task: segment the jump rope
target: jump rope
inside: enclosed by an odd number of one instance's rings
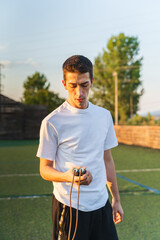
[[[82,168],[73,168],[73,176],[70,192],[70,220],[68,236],[68,240],[70,240],[71,231],[72,223],[72,212],[71,199],[73,186],[74,182],[74,178],[75,176],[79,176],[78,186],[77,201],[76,218],[75,228],[74,233],[72,239],[73,240],[74,240],[74,239],[76,235],[78,223],[78,215],[79,201],[80,185],[81,176],[85,174],[86,173],[86,169]],[[63,205],[63,208],[61,216],[59,223],[60,227],[61,227],[63,221],[65,209],[65,205]],[[58,240],[61,240],[62,232],[60,231],[59,233]]]

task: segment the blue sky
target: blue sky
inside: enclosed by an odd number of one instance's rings
[[[117,35],[122,32],[129,36],[137,36],[140,42],[140,55],[144,58],[141,78],[145,92],[140,101],[140,113],[160,110],[160,36],[160,1],[156,0],[136,0],[132,1],[122,0],[115,0],[111,1],[105,0],[56,0],[27,0],[11,0],[0,0],[1,7],[0,10],[0,61],[5,67],[1,72],[6,76],[2,78],[3,90],[3,94],[18,101],[22,97],[23,89],[23,83],[28,75],[32,75],[36,71],[44,73],[51,84],[51,90],[57,92],[63,97],[68,97],[61,83],[62,77],[62,63],[69,57],[74,54],[82,54],[89,58],[94,62],[94,58],[106,47],[107,42],[112,35]]]

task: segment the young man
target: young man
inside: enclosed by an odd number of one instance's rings
[[[71,183],[73,179],[73,168],[78,168],[82,167],[86,169],[86,173],[81,177],[80,184],[80,193],[78,211],[78,225],[75,240],[116,240],[118,239],[114,223],[120,223],[123,219],[123,210],[121,206],[119,193],[116,178],[116,174],[113,160],[110,149],[118,145],[115,133],[111,115],[109,111],[103,108],[94,105],[88,101],[88,97],[89,91],[92,86],[93,78],[93,67],[91,61],[85,57],[80,55],[75,55],[66,60],[63,65],[63,84],[68,93],[68,99],[62,105],[47,116],[42,122],[40,133],[40,141],[37,155],[40,159],[40,174],[45,180],[52,181],[54,186],[52,206],[53,234],[53,240],[61,239],[66,240],[68,239],[70,216],[69,208],[70,204],[70,193]],[[76,218],[77,198],[79,176],[75,176],[71,198],[72,214],[71,240],[74,234]],[[108,194],[106,186],[106,181],[112,197],[112,208],[108,200]]]

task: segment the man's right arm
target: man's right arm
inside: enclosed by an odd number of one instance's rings
[[[61,182],[72,182],[73,178],[73,174],[72,169],[69,169],[69,170],[65,172],[61,172],[57,170],[53,167],[53,161],[41,158],[40,159],[40,174],[42,178],[48,181]],[[81,175],[81,180],[80,184],[83,185],[89,185],[92,180],[92,176],[90,172],[88,170],[87,173],[82,176]],[[80,177],[76,176],[74,178],[74,183],[78,184],[79,178]]]

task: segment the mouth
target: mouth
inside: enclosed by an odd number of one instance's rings
[[[78,102],[82,102],[84,99],[76,99]]]

